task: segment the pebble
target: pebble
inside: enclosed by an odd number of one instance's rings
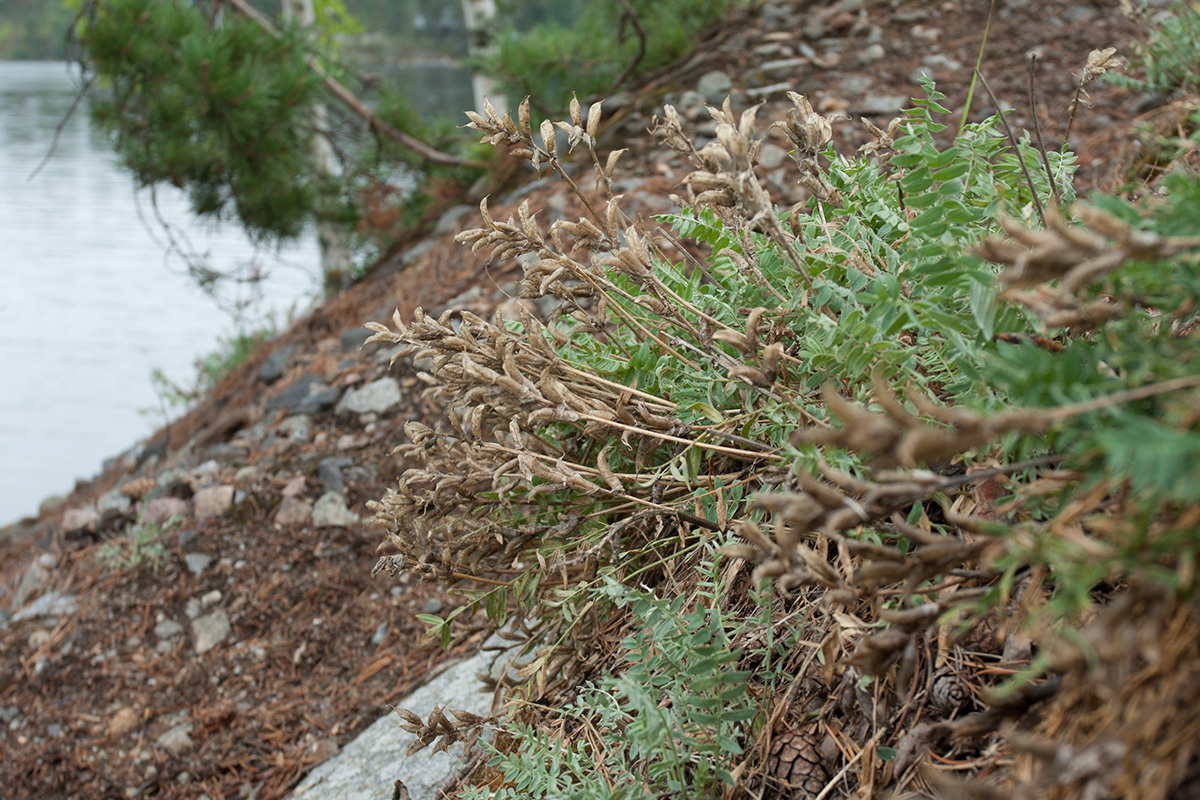
[[[192,620],[192,630],[194,638],[194,647],[196,655],[203,655],[219,645],[232,631],[232,627],[224,610],[218,609],[210,613]]]
[[[306,414],[297,414],[285,418],[278,423],[277,431],[287,436],[290,441],[297,444],[309,441],[311,437],[312,419]]]
[[[166,619],[157,623],[153,629],[155,636],[161,639],[168,639],[180,634],[183,630],[183,626],[171,619]]]
[[[200,489],[193,498],[196,520],[202,520],[218,517],[228,512],[233,505],[234,489],[233,485],[221,485]]]
[[[213,560],[213,556],[203,553],[192,552],[184,555],[185,562],[190,572],[194,575],[199,576],[206,570]]]
[[[58,590],[52,590],[44,594],[17,612],[12,617],[12,622],[19,622],[23,620],[50,617],[68,616],[75,613],[78,605],[75,595],[62,592]]]
[[[341,352],[346,353],[356,352],[365,344],[366,340],[372,336],[373,332],[365,328],[360,327],[356,327],[342,333],[339,339],[339,348]]]
[[[107,726],[106,732],[108,736],[123,736],[136,728],[139,722],[137,713],[132,708],[124,707],[117,711],[110,720]]]
[[[347,527],[357,524],[360,519],[359,515],[349,511],[346,506],[344,498],[338,494],[330,492],[323,495],[313,507],[312,518],[313,525],[318,528],[329,527]]]
[[[267,401],[263,410],[270,411],[281,408],[291,411],[298,411],[301,404],[312,394],[323,391],[328,388],[325,383],[317,374],[305,374],[293,381]]]
[[[189,505],[188,501],[175,497],[160,497],[142,505],[140,512],[140,517],[144,523],[162,525],[166,523],[173,517],[187,518],[189,511]]]
[[[310,519],[311,509],[310,502],[294,496],[284,498],[277,508],[274,518],[275,522],[282,525],[293,525],[306,523]]]
[[[422,605],[421,613],[426,614],[437,614],[442,610],[444,603],[438,598],[431,598]]]
[[[705,73],[697,82],[697,91],[706,98],[707,102],[711,104],[720,105],[733,87],[733,82],[729,75],[722,71],[716,70]]]
[[[318,464],[318,478],[323,485],[326,492],[330,492],[340,495],[344,495],[345,487],[342,475],[342,468],[353,466],[353,460],[345,457],[333,457],[322,459]]]
[[[358,388],[347,391],[335,408],[337,414],[356,413],[361,414],[373,412],[380,413],[387,411],[399,403],[402,397],[399,385],[395,378],[385,377]]]
[[[38,516],[43,517],[56,511],[64,506],[66,502],[66,497],[59,495],[51,495],[42,500],[38,507]]]
[[[194,749],[194,743],[190,735],[192,728],[191,723],[181,723],[169,729],[155,740],[157,746],[177,756],[183,755],[190,752]]]
[[[238,469],[234,479],[237,485],[243,487],[251,486],[259,482],[262,477],[262,472],[257,466],[246,466]]]
[[[286,346],[277,349],[269,355],[260,368],[258,376],[259,380],[265,383],[270,384],[282,378],[292,357],[298,349],[296,346]]]
[[[870,65],[886,57],[886,51],[882,44],[878,43],[874,43],[868,45],[859,52],[854,58],[855,63],[861,66]]]
[[[772,170],[782,165],[785,161],[787,157],[787,151],[783,148],[770,143],[766,143],[761,147],[759,155],[759,163],[761,167],[767,170]]]
[[[68,510],[63,514],[62,525],[63,531],[67,533],[74,533],[86,529],[93,529],[101,517],[94,506],[86,506],[82,508]]]

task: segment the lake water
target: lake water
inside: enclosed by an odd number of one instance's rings
[[[69,492],[76,478],[95,475],[103,460],[125,450],[159,426],[162,417],[138,412],[160,405],[149,375],[158,368],[179,385],[190,385],[195,357],[214,350],[220,335],[233,331],[233,318],[192,283],[182,257],[169,254],[148,192],[135,192],[131,178],[119,169],[103,137],[89,129],[86,109],[80,109],[63,130],[54,153],[36,177],[29,176],[47,154],[54,131],[74,98],[74,82],[64,63],[0,62],[0,477],[0,525],[32,513],[47,495]],[[264,301],[246,314],[250,325],[272,315],[285,323],[289,309],[303,309],[320,284],[315,236],[280,251],[259,252],[234,225],[212,230],[191,218],[181,192],[159,190],[157,211],[208,265],[226,272],[255,261],[268,270]]]

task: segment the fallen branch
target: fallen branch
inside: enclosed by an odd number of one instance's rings
[[[337,79],[327,74],[314,57],[309,56],[307,60],[311,68],[321,76],[326,87],[334,97],[354,113],[361,117],[372,129],[398,142],[428,161],[442,164],[468,166],[480,168],[486,166],[478,162],[461,158],[441,151],[422,141],[392,126],[374,114],[368,107]],[[220,0],[247,18],[253,21],[273,36],[279,37],[281,33],[270,19],[252,7],[244,0]]]

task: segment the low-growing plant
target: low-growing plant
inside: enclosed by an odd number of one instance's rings
[[[127,526],[122,536],[112,538],[100,546],[97,552],[97,557],[109,570],[135,570],[147,564],[156,570],[167,553],[166,547],[160,540],[165,532],[182,521],[182,517],[174,515],[163,523],[146,521],[140,518]]]
[[[796,791],[795,796],[909,787],[923,754],[958,736],[958,758],[978,753],[980,773],[994,765],[977,743],[1057,689],[1061,674],[1087,662],[1119,623],[1116,617],[1081,627],[1110,596],[1152,583],[1167,590],[1143,602],[1169,605],[1193,590],[1200,512],[1194,477],[1200,467],[1200,367],[1192,338],[1200,305],[1195,177],[1174,176],[1158,204],[1140,208],[1106,196],[1075,202],[1070,150],[1043,152],[999,133],[997,118],[965,126],[951,145],[938,145],[943,96],[927,83],[924,97],[853,157],[831,151],[832,125],[801,96],[772,128],[788,141],[807,201],[778,208],[755,171],[761,140],[753,109],[712,108],[717,140],[698,149],[669,105],[655,132],[693,168],[661,228],[631,224],[611,186],[620,152],[604,158],[594,149],[602,107],[571,104],[568,119],[533,130],[527,101],[516,115],[470,114],[485,140],[557,173],[577,192],[587,215],[543,226],[525,201],[503,222],[482,202],[483,225],[458,239],[523,265],[522,297],[560,300],[550,319],[394,317],[396,331],[372,323],[373,339],[402,346],[396,355],[432,358],[430,393],[447,411],[439,423],[407,422],[399,453],[416,463],[374,508],[393,551],[377,567],[469,587],[453,617],[427,620],[446,644],[477,611],[516,638],[530,658],[510,688],[509,747],[492,761],[504,797],[645,797]],[[479,729],[480,719],[424,721],[405,711],[421,746]],[[555,129],[592,160],[598,190],[582,191],[564,167]],[[1018,674],[1003,705],[975,719],[948,722],[981,696],[998,704],[994,675]],[[1041,650],[1032,666],[1011,643],[1031,618]],[[710,705],[728,687],[728,716]],[[768,580],[774,599],[754,594]]]
[[[191,387],[184,387],[174,382],[160,368],[151,370],[151,382],[160,401],[161,409],[145,409],[143,413],[162,413],[165,422],[172,412],[185,411],[211,390],[227,375],[243,363],[257,348],[275,334],[275,326],[268,325],[252,330],[242,330],[229,335],[220,336],[215,350],[195,358],[195,376]]]

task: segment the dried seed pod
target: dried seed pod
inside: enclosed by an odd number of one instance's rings
[[[941,713],[949,715],[965,709],[970,705],[973,696],[970,686],[961,674],[947,666],[941,668],[934,673],[929,688],[929,701],[932,708]]]
[[[815,738],[809,731],[792,730],[779,735],[773,740],[767,760],[767,772],[778,781],[780,796],[792,800],[805,800],[816,796],[823,790],[830,779],[830,775]]]
[[[158,487],[158,482],[153,478],[146,477],[132,480],[120,487],[119,493],[136,501],[154,489]]]

